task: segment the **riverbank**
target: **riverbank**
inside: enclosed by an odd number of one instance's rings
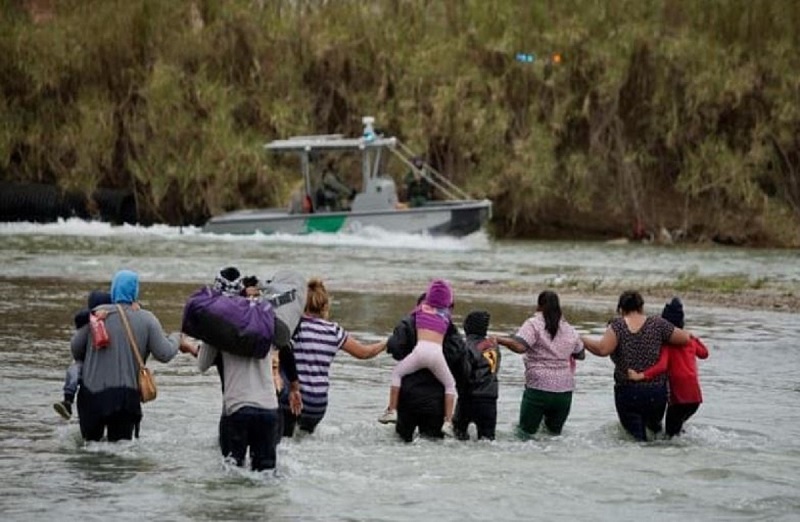
[[[664,302],[677,295],[686,303],[691,303],[692,307],[703,306],[713,306],[719,308],[768,311],[791,313],[800,313],[800,285],[769,286],[765,285],[758,288],[743,288],[732,290],[705,287],[687,288],[660,285],[652,286],[633,287],[643,295],[647,306]],[[613,309],[616,305],[619,294],[632,287],[608,285],[597,287],[586,285],[562,286],[554,285],[550,287],[560,295],[562,302],[568,304],[572,301],[590,302]],[[489,286],[492,294],[523,296],[531,294],[531,289],[500,283],[480,281],[469,284],[457,284],[455,289],[458,294],[474,295],[479,292],[485,295]]]
[[[454,291],[457,296],[472,298],[508,301],[524,301],[530,305],[541,290],[552,289],[558,293],[563,305],[569,306],[578,303],[597,308],[614,309],[620,294],[627,289],[637,289],[643,296],[647,307],[657,307],[675,296],[680,297],[690,307],[711,307],[725,309],[768,311],[787,313],[800,313],[800,283],[779,285],[762,283],[751,287],[732,288],[716,286],[697,286],[689,288],[682,285],[659,285],[625,286],[609,284],[597,285],[576,283],[543,285],[539,288],[532,288],[528,285],[498,280],[479,280],[470,282],[453,282]],[[387,285],[381,288],[370,287],[370,292],[383,291],[390,293],[404,293],[408,287],[401,288],[394,285]],[[354,291],[348,287],[340,290]]]

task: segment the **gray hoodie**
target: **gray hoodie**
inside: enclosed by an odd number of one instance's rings
[[[105,348],[93,349],[89,326],[85,326],[77,330],[72,337],[71,346],[73,357],[84,362],[82,373],[82,386],[90,392],[95,393],[114,388],[127,388],[138,389],[138,365],[130,345],[124,324],[115,305],[101,305],[94,310],[108,310],[105,324],[111,343]],[[145,362],[151,353],[159,362],[168,362],[177,354],[180,341],[180,333],[166,336],[159,321],[154,314],[149,311],[141,309],[134,311],[129,304],[121,304],[125,311],[141,355]]]

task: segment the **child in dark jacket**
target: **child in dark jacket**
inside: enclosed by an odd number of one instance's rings
[[[460,389],[454,417],[453,426],[456,437],[461,440],[469,440],[468,430],[469,423],[475,423],[479,439],[494,440],[497,414],[497,404],[499,384],[497,377],[500,363],[500,354],[498,340],[494,338],[486,338],[490,321],[490,314],[482,309],[468,313],[463,324],[466,340],[466,348],[469,373],[468,389]]]
[[[70,419],[72,415],[72,407],[81,377],[83,362],[75,360],[68,368],[66,373],[64,387],[63,385],[64,400],[59,402],[54,403],[54,410],[66,420]],[[79,311],[74,318],[75,329],[77,330],[87,325],[89,322],[90,313],[95,307],[106,304],[111,304],[111,295],[107,292],[97,290],[93,290],[89,294],[87,302],[87,307]]]
[[[684,423],[698,410],[702,400],[702,395],[698,377],[696,358],[706,359],[709,354],[707,349],[701,340],[691,335],[690,342],[683,346],[675,346],[665,345],[661,347],[660,356],[656,364],[640,372],[629,368],[628,376],[631,380],[638,381],[652,378],[667,371],[669,382],[669,403],[666,414],[665,431],[669,438],[680,434]],[[662,317],[679,328],[684,328],[684,314],[682,302],[676,297],[663,308]]]

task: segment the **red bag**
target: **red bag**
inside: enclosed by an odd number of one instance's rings
[[[104,320],[97,317],[94,313],[90,313],[89,321],[92,339],[92,344],[95,349],[101,349],[107,347],[109,344],[110,340],[106,329]]]

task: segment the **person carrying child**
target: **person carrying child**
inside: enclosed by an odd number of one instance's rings
[[[70,419],[72,415],[72,407],[78,388],[81,379],[83,364],[83,360],[73,360],[72,364],[67,369],[63,388],[64,400],[53,404],[55,411],[66,420]],[[75,329],[78,330],[89,323],[90,315],[93,309],[100,305],[111,304],[111,294],[100,290],[94,290],[89,293],[87,303],[87,307],[79,311],[74,318]]]
[[[389,404],[383,415],[378,419],[382,423],[396,422],[397,418],[396,410],[398,405],[402,378],[422,368],[430,370],[445,388],[444,412],[444,426],[442,432],[453,436],[452,420],[456,393],[456,383],[444,357],[443,348],[444,337],[450,327],[453,301],[453,294],[449,283],[441,279],[436,279],[431,282],[426,292],[424,300],[413,312],[417,333],[417,343],[412,352],[398,363],[392,370]]]
[[[692,335],[687,345],[679,346],[663,345],[657,363],[641,372],[628,368],[628,379],[635,381],[649,380],[667,371],[669,386],[669,400],[666,413],[665,432],[668,438],[678,435],[682,432],[683,425],[691,416],[695,414],[702,402],[702,395],[698,375],[696,359],[705,359],[709,356],[709,352],[701,340]],[[684,325],[684,314],[682,302],[679,298],[675,297],[663,308],[662,317],[677,327],[682,329]]]

